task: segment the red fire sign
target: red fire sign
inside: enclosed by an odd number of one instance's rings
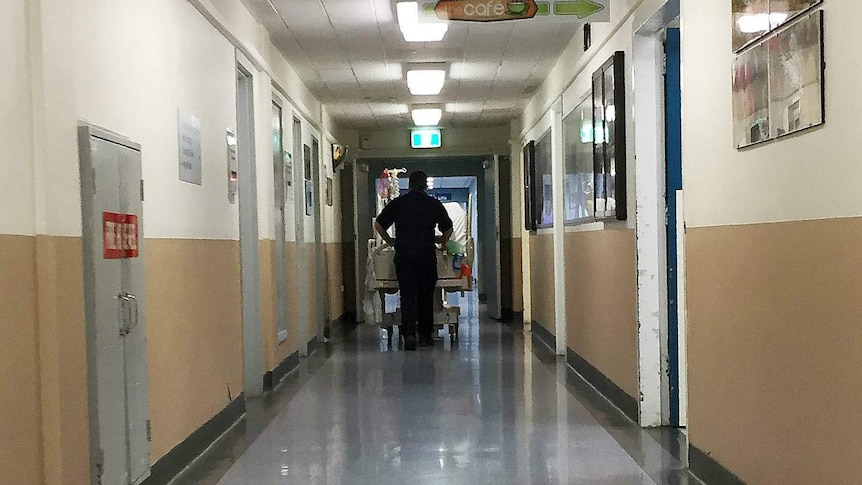
[[[139,254],[139,242],[138,216],[133,214],[124,214],[108,212],[103,212],[103,237],[104,259],[113,259],[136,258]]]

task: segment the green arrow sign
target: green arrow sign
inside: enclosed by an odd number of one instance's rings
[[[553,5],[554,15],[561,16],[576,16],[580,19],[584,19],[605,9],[603,5],[594,2],[590,0],[571,0],[567,1],[556,1]]]

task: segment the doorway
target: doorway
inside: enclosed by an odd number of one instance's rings
[[[144,258],[146,254],[143,242],[143,189],[140,146],[101,129],[84,125],[79,128],[84,260],[85,311],[87,326],[88,399],[89,403],[91,474],[92,483],[139,484],[150,475],[150,444],[151,434],[148,401]]]
[[[668,322],[669,396],[669,417],[671,426],[685,427],[687,423],[687,412],[686,397],[681,390],[685,384],[685,367],[686,363],[681,335],[684,339],[684,329],[680,326],[681,302],[679,265],[684,233],[682,207],[682,152],[680,31],[679,27],[671,27],[666,30],[664,47],[665,57],[665,176],[665,196],[667,208],[667,252]]]
[[[634,85],[636,172],[637,222],[638,307],[640,415],[640,425],[647,427],[666,426],[685,427],[687,423],[686,385],[684,280],[684,221],[682,207],[681,110],[679,0],[667,0],[633,36]]]
[[[243,356],[244,390],[246,398],[257,397],[263,393],[263,340],[261,322],[260,278],[259,261],[259,240],[255,147],[254,116],[254,79],[252,75],[253,69],[247,60],[239,58],[236,71],[237,89],[237,137],[239,218],[242,306],[243,324]]]
[[[272,105],[273,155],[274,181],[275,229],[275,243],[276,309],[276,321],[277,343],[282,343],[287,339],[288,327],[287,260],[286,248],[287,242],[287,224],[288,220],[287,207],[287,198],[289,182],[290,169],[284,147],[283,106],[280,99],[274,98]]]
[[[479,285],[473,290],[480,294],[484,302],[493,304],[493,308],[486,306],[488,313],[499,319],[502,315],[502,293],[513,291],[503,286],[502,273],[511,271],[512,267],[502,267],[500,235],[503,227],[499,225],[499,216],[504,209],[500,207],[500,179],[505,157],[481,156],[399,159],[361,159],[356,161],[354,168],[354,208],[356,235],[354,240],[356,256],[357,321],[372,321],[367,318],[372,309],[362,303],[372,298],[365,288],[368,262],[368,241],[374,237],[373,222],[377,209],[377,183],[384,169],[396,167],[407,169],[400,186],[406,187],[409,173],[416,170],[422,170],[435,178],[435,189],[437,181],[449,177],[474,177],[477,182],[476,204],[478,208],[476,226],[478,233],[474,261],[480,268],[473,271]],[[488,284],[493,280],[497,285]],[[493,295],[486,293],[493,290]]]
[[[302,281],[307,275],[305,257],[305,233],[307,185],[307,170],[306,155],[303,144],[303,136],[302,121],[294,116],[292,132],[293,157],[294,161],[293,166],[294,214],[296,249],[296,267],[297,281]],[[309,288],[301,283],[297,288],[297,314],[299,321],[298,327],[299,331],[299,355],[308,356],[308,307],[306,303],[309,297]]]
[[[323,342],[325,330],[329,325],[326,315],[328,293],[327,289],[328,280],[325,264],[325,256],[323,240],[322,201],[320,197],[322,184],[321,177],[320,152],[320,144],[318,139],[312,135],[311,154],[311,179],[313,186],[309,194],[313,199],[313,217],[314,233],[313,250],[315,254],[315,268],[316,314],[317,319],[314,323],[314,333],[308,337],[316,336],[319,342]]]

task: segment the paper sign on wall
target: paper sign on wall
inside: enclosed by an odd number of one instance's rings
[[[104,259],[116,259],[135,258],[139,256],[139,235],[138,216],[133,214],[125,214],[109,212],[103,212],[103,237]]]
[[[202,161],[201,130],[200,121],[194,116],[178,111],[178,118],[179,165],[179,180],[198,185],[202,185]]]

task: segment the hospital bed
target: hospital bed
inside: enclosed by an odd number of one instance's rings
[[[453,293],[463,293],[473,290],[473,280],[471,272],[455,268],[455,256],[437,250],[437,268],[438,278],[436,286],[437,290],[434,300],[434,328],[436,332],[448,326],[450,338],[454,341],[459,339],[459,326],[460,308],[448,304],[447,295]],[[368,240],[368,255],[372,259],[370,284],[378,293],[384,309],[380,326],[387,331],[387,338],[391,347],[393,328],[401,324],[401,315],[400,308],[385,314],[385,295],[397,293],[399,289],[394,263],[395,249],[378,238]],[[462,268],[473,268],[474,250],[475,243],[469,232],[471,227],[469,220],[464,224],[467,215],[459,205],[445,204],[455,224],[452,240],[458,242],[462,247],[463,256],[461,260]],[[458,210],[464,213],[459,215]]]

